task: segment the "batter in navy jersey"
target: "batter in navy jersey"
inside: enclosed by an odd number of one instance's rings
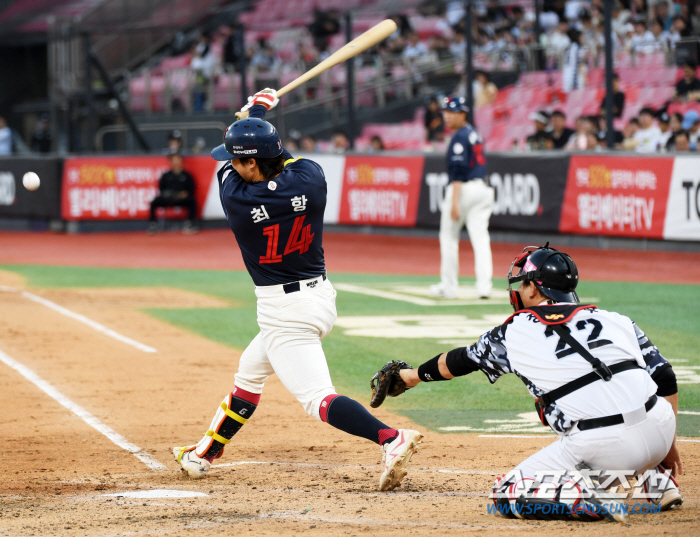
[[[251,97],[226,133],[223,144],[212,151],[213,158],[227,162],[218,173],[221,202],[228,222],[240,247],[246,267],[254,282],[257,299],[257,318],[260,331],[241,356],[233,390],[219,406],[208,430],[198,444],[173,448],[173,454],[183,470],[192,478],[204,477],[211,467],[211,462],[222,455],[224,447],[251,417],[258,405],[265,381],[274,373],[302,405],[308,414],[350,434],[368,439],[383,447],[384,470],[380,478],[380,490],[394,489],[406,474],[406,468],[422,437],[417,431],[392,428],[379,421],[357,402],[335,392],[320,341],[330,333],[337,316],[335,304],[336,292],[326,275],[322,239],[327,187],[322,167],[310,160],[294,157],[283,149],[276,129],[263,119],[266,112],[277,104],[276,92],[267,88]]]
[[[441,265],[441,282],[430,287],[431,294],[441,298],[456,298],[458,293],[459,255],[459,242],[461,230],[466,225],[474,252],[475,260],[476,289],[479,296],[488,299],[492,288],[492,259],[488,226],[494,199],[494,191],[488,184],[483,140],[474,128],[467,123],[467,108],[462,97],[447,97],[442,105],[446,125],[455,131],[447,152],[448,184],[442,209],[440,229]]]

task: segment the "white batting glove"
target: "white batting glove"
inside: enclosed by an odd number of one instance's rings
[[[258,104],[265,106],[268,111],[274,108],[279,103],[279,99],[277,96],[276,90],[270,88],[266,88],[258,92],[253,96],[248,96],[248,103],[240,111],[247,111],[253,106]]]

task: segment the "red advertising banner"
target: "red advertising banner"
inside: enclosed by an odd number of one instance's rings
[[[364,224],[386,226],[415,226],[416,221],[424,161],[422,156],[391,157],[369,156],[346,156],[338,223],[355,225]]]
[[[168,160],[166,156],[148,156],[132,157],[81,157],[65,159],[61,200],[61,213],[64,220],[138,220],[147,219],[149,215],[150,203],[158,191],[158,182],[162,173],[168,170]],[[207,156],[197,156],[184,158],[184,169],[194,176],[196,187],[195,195],[200,214],[217,162]]]
[[[663,239],[663,232],[669,186],[673,167],[673,157],[620,157],[619,156],[571,156],[560,222],[560,232],[565,233]]]

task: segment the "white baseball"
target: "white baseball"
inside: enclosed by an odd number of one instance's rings
[[[34,172],[28,172],[24,174],[22,181],[24,186],[28,190],[33,191],[40,187],[40,179],[38,175]]]

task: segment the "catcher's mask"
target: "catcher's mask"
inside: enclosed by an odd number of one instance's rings
[[[544,296],[555,302],[568,302],[579,303],[579,297],[575,291],[578,281],[578,273],[576,265],[568,254],[549,247],[549,243],[542,247],[528,246],[516,257],[511,265],[508,275],[508,288],[511,304],[516,312],[524,308],[520,294],[512,288],[512,284],[521,281],[533,283]],[[520,269],[517,275],[513,276],[515,266]]]

